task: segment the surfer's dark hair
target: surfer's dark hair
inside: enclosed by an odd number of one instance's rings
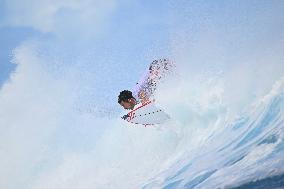
[[[121,103],[123,101],[127,101],[129,99],[134,98],[131,91],[126,90],[122,90],[124,91],[121,91],[118,97],[118,103]]]

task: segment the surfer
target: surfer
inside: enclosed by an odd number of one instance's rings
[[[172,62],[167,59],[159,59],[153,61],[141,79],[137,82],[135,87],[132,91],[126,90],[121,91],[118,97],[118,102],[124,109],[129,110],[133,110],[121,118],[127,120],[129,117],[130,121],[133,117],[130,116],[131,112],[135,111],[135,107],[139,105],[139,109],[143,107],[144,110],[149,111],[145,109],[146,105],[149,105],[146,107],[150,107],[149,104],[154,102],[155,101],[154,96],[154,94],[159,84],[163,79],[167,75],[172,71],[173,66],[174,66]]]
[[[154,100],[154,93],[156,90],[158,85],[165,76],[172,70],[171,68],[173,67],[173,63],[167,59],[157,59],[152,62],[149,67],[141,78],[136,84],[136,85],[132,91],[126,90],[121,91],[118,97],[118,102],[124,109],[128,110],[132,110],[134,109],[136,105],[141,103],[143,105],[147,104],[150,100]]]

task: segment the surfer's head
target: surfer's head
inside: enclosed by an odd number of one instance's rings
[[[133,96],[131,91],[125,90],[123,91],[121,91],[118,97],[118,103],[125,109],[132,109],[130,110],[134,109],[134,108],[136,104],[136,100]]]

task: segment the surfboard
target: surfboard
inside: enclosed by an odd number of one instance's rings
[[[168,114],[167,114],[154,103],[154,101],[149,101],[143,104],[141,103],[137,105],[136,105],[135,109],[131,111],[127,114],[128,116],[129,117],[125,120],[127,121],[134,124],[151,125],[160,124],[164,123],[171,118],[170,117]]]

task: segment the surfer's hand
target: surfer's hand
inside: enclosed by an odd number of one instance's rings
[[[122,117],[121,118],[125,120],[130,116],[127,114]]]

